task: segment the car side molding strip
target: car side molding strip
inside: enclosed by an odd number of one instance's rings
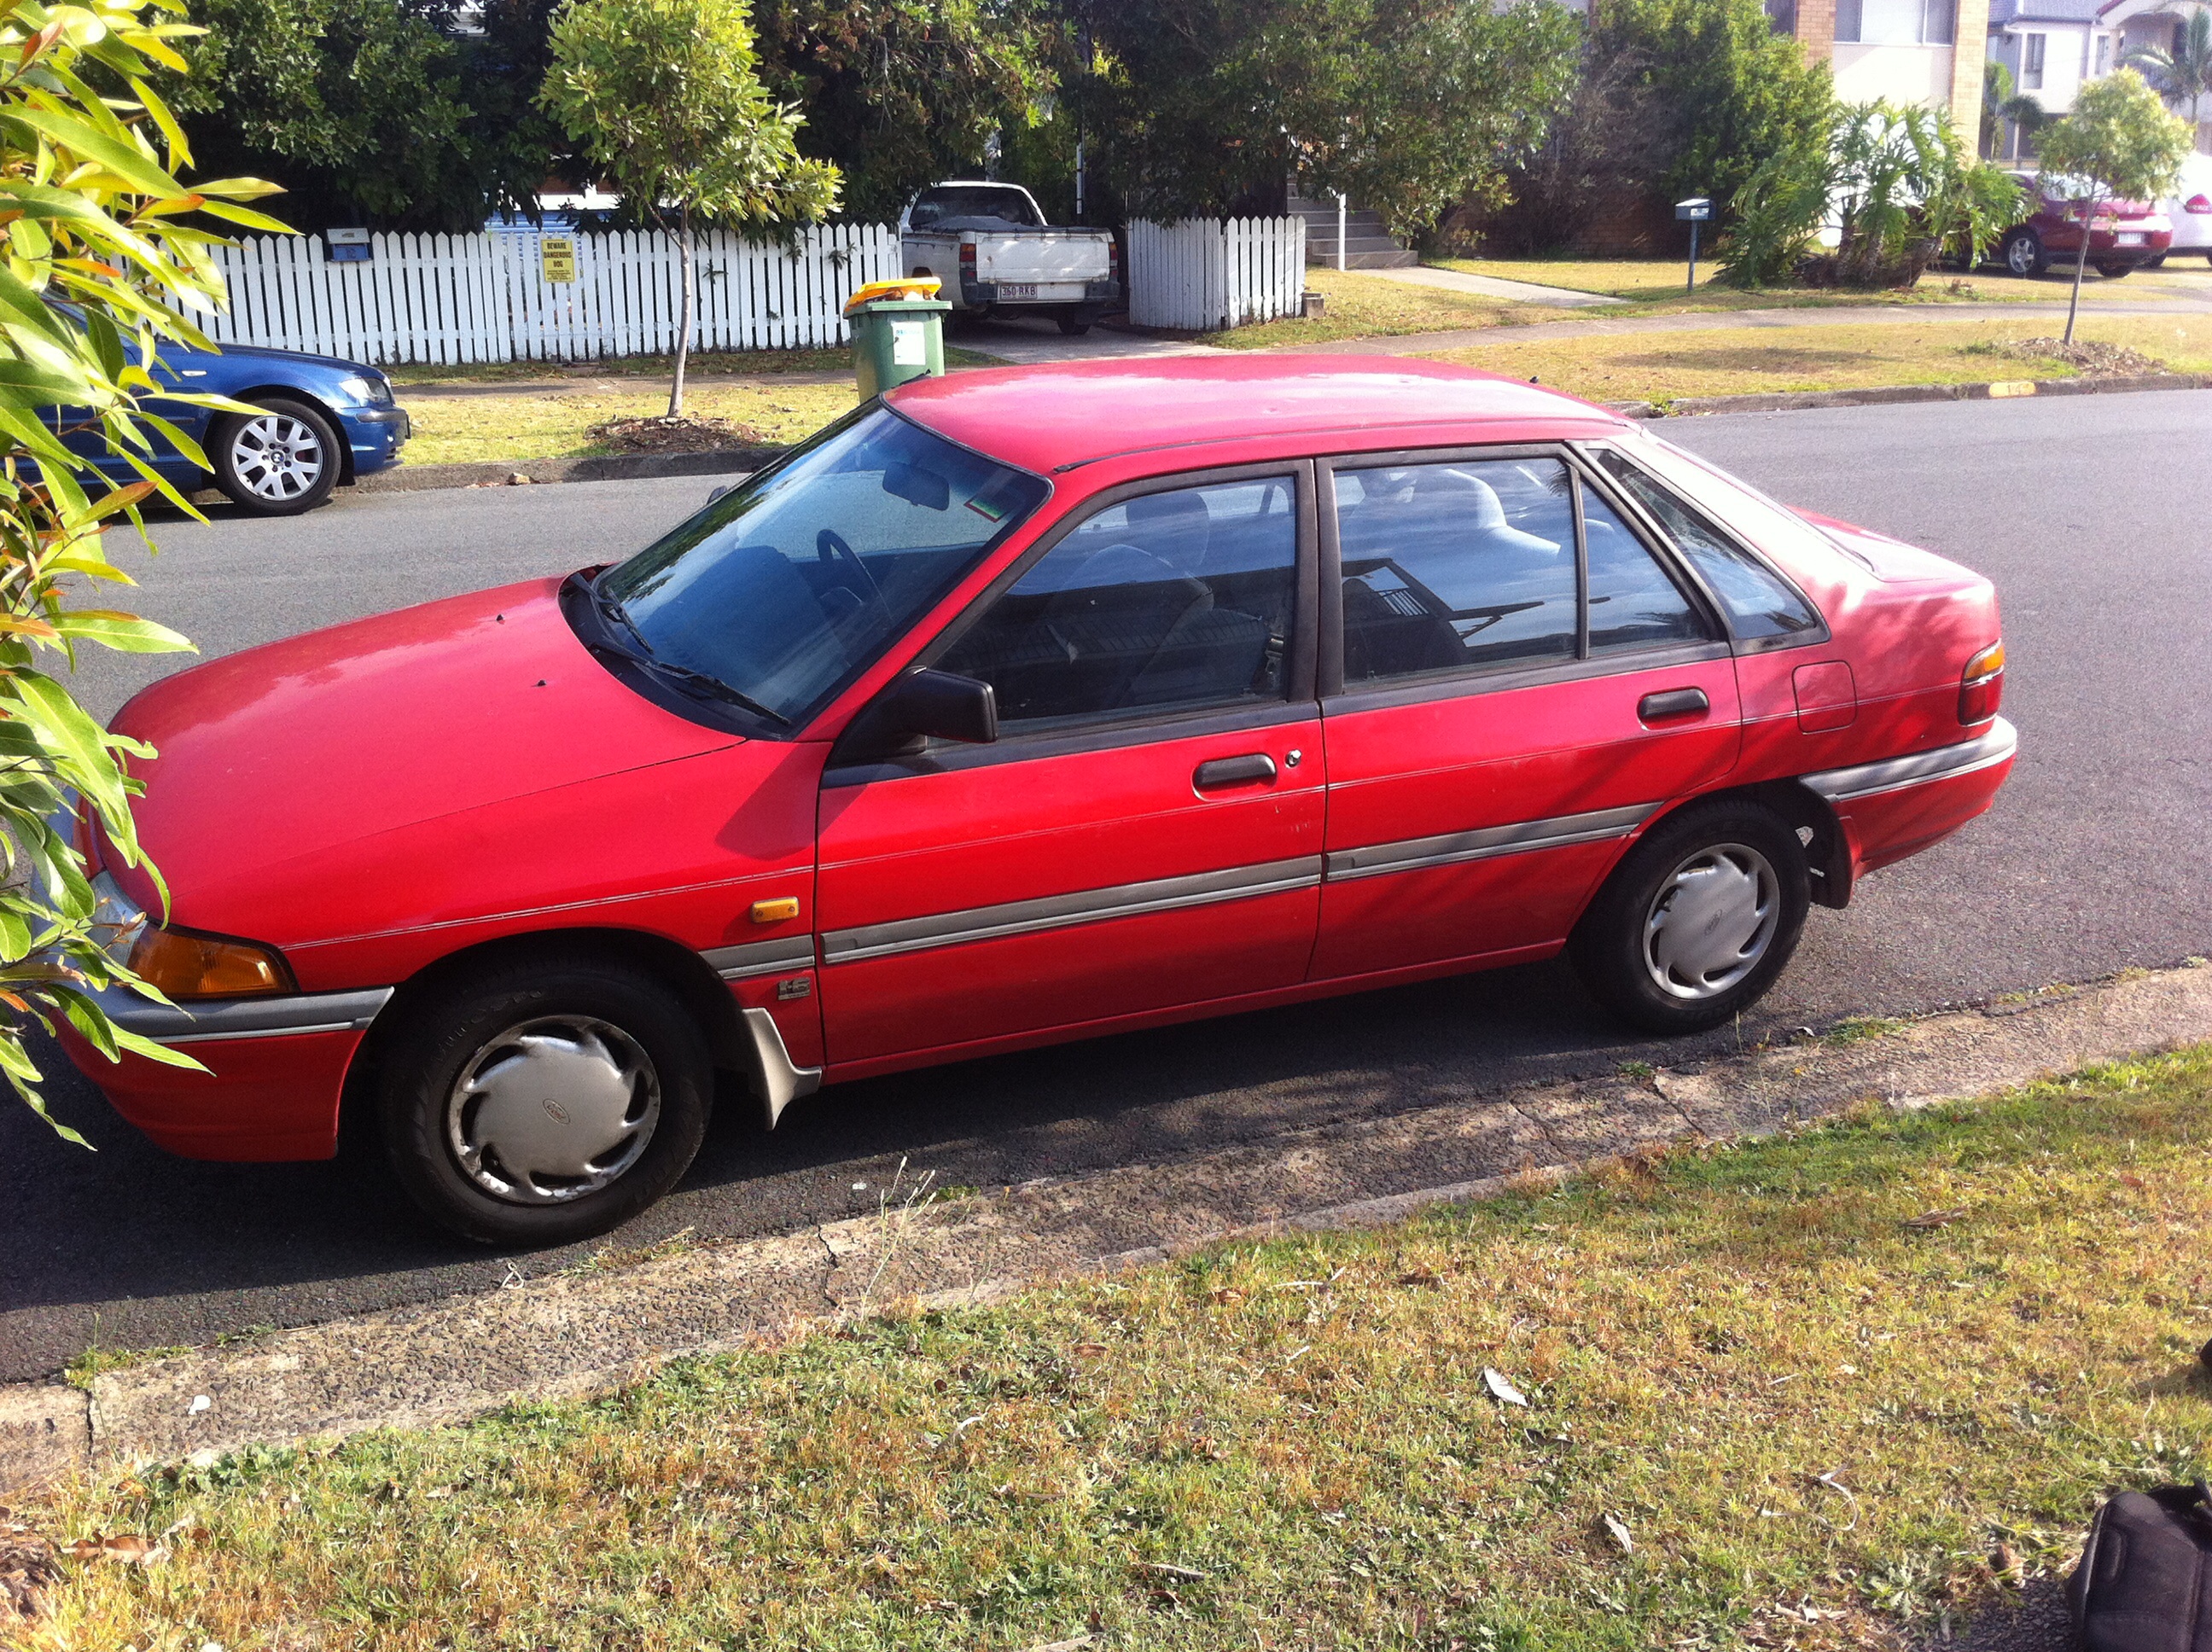
[[[1322,879],[1322,857],[1311,857],[1109,887],[823,933],[821,944],[824,964],[833,965],[929,949],[1318,886]]]
[[[1333,852],[1326,857],[1328,882],[1337,882],[1621,837],[1636,830],[1662,805],[1655,802]]]
[[[1802,783],[1833,805],[1925,783],[1961,776],[2008,761],[2015,755],[2018,744],[2017,730],[2009,721],[1999,716],[1980,736],[1965,742],[1875,762],[1802,775]]]
[[[798,934],[758,942],[708,950],[700,956],[725,981],[735,981],[793,969],[812,969],[815,961],[814,943],[811,934]]]
[[[168,1046],[212,1040],[265,1037],[365,1029],[392,996],[396,988],[386,987],[336,993],[204,1001],[192,1007],[155,1004],[121,987],[112,987],[92,994],[117,1026]]]

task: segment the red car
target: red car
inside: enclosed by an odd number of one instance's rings
[[[122,1114],[177,1153],[241,1161],[331,1157],[349,1114],[379,1130],[399,1175],[433,1218],[479,1241],[550,1243],[607,1229],[665,1193],[700,1146],[719,1072],[750,1090],[769,1122],[819,1086],[969,1056],[1548,957],[1565,948],[1594,994],[1631,1025],[1665,1034],[1721,1023],[1765,993],[1794,951],[1809,902],[1843,907],[1859,877],[1938,841],[1988,808],[2014,761],[1995,592],[1974,573],[1881,536],[1790,513],[1614,415],[1527,384],[1414,361],[1243,357],[986,371],[912,383],[862,407],[623,563],[427,604],[248,651],[172,677],[135,698],[117,726],[155,747],[138,818],[173,893],[173,921],[137,930],[130,957],[179,1007],[111,994],[118,1021],[196,1054],[206,1074],[71,1049]],[[101,873],[126,922],[155,900],[143,873]]]
[[[2011,274],[2026,278],[2039,276],[2054,267],[2070,271],[2081,248],[2087,186],[2073,187],[2059,180],[2045,180],[2033,174],[2014,175],[2036,208],[2032,216],[1999,237],[1999,258]],[[2163,261],[2174,238],[2172,221],[2154,206],[2131,201],[2102,201],[2089,230],[2087,264],[2108,278],[2122,277],[2139,267]]]

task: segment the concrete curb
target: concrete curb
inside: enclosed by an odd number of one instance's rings
[[[510,485],[519,475],[533,484],[741,474],[760,469],[788,450],[781,446],[758,446],[697,452],[397,467],[362,478],[350,491],[364,495]],[[1605,404],[1611,410],[1640,420],[1731,412],[1779,411],[1917,403],[2212,388],[2212,374],[2163,374],[2123,378],[2000,381],[1967,385],[1912,386],[1831,392],[1674,398],[1661,404],[1644,402]]]
[[[613,1267],[520,1281],[501,1291],[367,1315],[109,1371],[94,1379],[91,1398],[54,1384],[0,1388],[0,1489],[124,1461],[161,1461],[372,1430],[456,1423],[513,1402],[593,1395],[636,1381],[668,1360],[758,1345],[905,1301],[940,1307],[988,1302],[1028,1285],[1139,1266],[1229,1239],[1368,1226],[1403,1218],[1430,1205],[1486,1197],[1528,1177],[1561,1178],[1673,1140],[1755,1138],[1874,1096],[1898,1107],[1972,1095],[2096,1063],[2212,1038],[2212,968],[2198,963],[1905,1023],[1899,1029],[1839,1044],[1813,1038],[1697,1067],[1523,1090],[1503,1098],[1356,1120],[1163,1163],[1138,1164],[939,1204],[891,1199],[877,1215]]]

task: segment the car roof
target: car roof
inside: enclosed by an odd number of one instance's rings
[[[1592,435],[1625,425],[1620,416],[1540,386],[1451,364],[1395,357],[1343,355],[1262,355],[1222,353],[968,371],[911,381],[888,392],[885,399],[896,410],[966,446],[1034,471],[1049,472],[1121,454],[1293,435],[1370,435],[1395,428],[1481,425],[1480,441],[1514,439],[1498,426],[1544,426],[1552,436],[1563,421],[1589,426]],[[1355,448],[1377,445],[1364,439],[1347,444]]]

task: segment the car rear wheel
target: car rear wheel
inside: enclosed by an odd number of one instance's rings
[[[386,1149],[397,1177],[430,1218],[459,1235],[487,1244],[544,1246],[568,1242],[610,1230],[657,1201],[680,1179],[702,1143],[712,1102],[712,1060],[699,1027],[670,994],[646,974],[580,957],[505,965],[419,1006],[382,1062],[381,1122]]]
[[[2168,254],[2161,253],[2143,262],[2142,267],[2154,270],[2163,268]]]
[[[218,428],[212,459],[217,485],[237,506],[258,515],[286,515],[301,513],[325,502],[336,485],[341,471],[342,450],[337,431],[320,410],[288,398],[269,398],[258,400],[258,414],[227,417]]]
[[[1095,319],[1094,313],[1080,308],[1069,308],[1057,313],[1054,318],[1059,330],[1064,336],[1080,337],[1088,333]]]
[[[2108,279],[2118,279],[2129,275],[2136,266],[2128,263],[2101,263],[2095,265],[2101,276]]]
[[[1784,969],[1797,944],[1810,900],[1804,848],[1784,820],[1758,804],[1723,799],[1691,806],[1663,822],[1632,850],[1600,891],[1571,938],[1570,956],[1585,985],[1612,1012],[1639,1029],[1664,1035],[1695,1032],[1724,1023],[1761,998]]]
[[[2048,257],[2040,238],[2032,230],[2023,228],[2014,232],[2006,238],[2002,249],[2002,258],[2007,270],[2014,276],[2025,278],[2041,276],[2048,265]]]

